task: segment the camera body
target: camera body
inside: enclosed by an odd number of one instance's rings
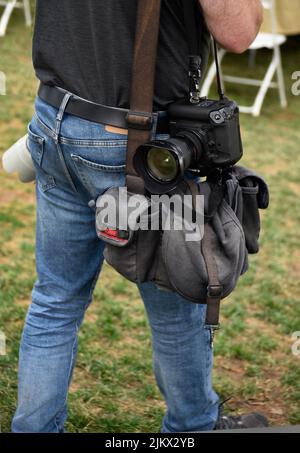
[[[202,99],[197,103],[192,104],[186,99],[180,100],[169,105],[168,114],[170,129],[170,138],[166,140],[154,140],[139,147],[136,152],[133,162],[136,170],[144,180],[146,189],[152,193],[166,193],[172,191],[184,177],[184,171],[189,170],[197,170],[199,175],[206,176],[217,169],[226,169],[233,165],[241,159],[243,152],[239,120],[239,110],[236,103],[224,97],[220,100]]]
[[[195,143],[196,147],[195,151],[196,153],[194,160],[191,164],[195,169],[199,169],[204,176],[209,170],[218,167],[222,168],[230,166],[234,164],[241,159],[243,152],[239,120],[239,109],[235,102],[225,98],[221,100],[202,99],[198,104],[192,104],[185,101],[179,101],[170,105],[168,111],[170,126],[171,137],[177,136],[186,131],[192,131],[198,138],[201,143],[201,149],[199,149],[199,144]]]

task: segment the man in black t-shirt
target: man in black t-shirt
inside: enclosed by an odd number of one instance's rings
[[[65,111],[76,95],[85,101],[125,109],[129,109],[130,81],[137,7],[137,0],[37,0],[33,48],[33,62],[37,77],[48,88],[49,102],[38,96],[36,100],[36,112],[28,128],[28,147],[36,169],[37,222],[36,233],[36,262],[38,278],[32,292],[32,301],[27,315],[20,348],[18,405],[12,424],[13,432],[63,432],[67,413],[66,399],[76,359],[78,330],[91,299],[103,260],[103,244],[97,237],[94,225],[94,211],[90,202],[111,186],[124,186],[124,177],[127,137],[127,128],[101,124]],[[218,397],[211,387],[212,352],[210,331],[204,328],[205,306],[190,303],[176,294],[162,291],[149,282],[139,285],[152,333],[155,378],[168,407],[162,426],[162,432],[183,432],[267,425],[265,418],[258,414],[237,417],[231,416],[225,417],[220,414]],[[162,3],[153,111],[165,110],[170,103],[187,96],[188,86],[188,46],[183,17],[182,0],[163,0]],[[204,67],[208,57],[209,30],[223,47],[237,53],[245,50],[255,38],[262,19],[260,0],[199,0],[199,10],[196,17],[199,30],[199,46]],[[54,99],[60,96],[62,101],[56,106]]]
[[[112,1],[78,0],[68,1],[52,0],[47,2],[37,1],[36,22],[33,43],[33,62],[37,77],[46,84],[60,86],[88,100],[106,105],[123,108],[129,108],[129,94],[137,5],[137,0],[116,0]],[[186,96],[188,87],[187,73],[188,75],[187,58],[188,51],[185,26],[183,22],[181,0],[167,0],[162,3],[161,20],[156,73],[156,84],[154,104],[154,110],[163,110],[169,103]],[[208,50],[208,34],[199,10],[199,42],[205,67]]]

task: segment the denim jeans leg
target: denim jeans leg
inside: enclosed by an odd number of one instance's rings
[[[86,309],[91,301],[94,288],[102,265],[104,244],[97,236],[95,228],[95,211],[89,206],[89,202],[110,187],[123,185],[125,180],[126,137],[106,132],[104,125],[94,123],[63,113],[69,97],[66,95],[59,111],[37,97],[35,106],[36,111],[28,129],[28,147],[36,169],[37,224],[36,229],[36,267],[38,276],[32,292],[32,302],[27,314],[20,347],[18,405],[12,423],[12,432],[63,432],[67,413],[67,395],[77,352],[77,335]]]
[[[152,334],[154,372],[158,386],[167,404],[167,412],[163,421],[162,432],[204,431],[213,429],[218,416],[218,397],[212,387],[211,375],[213,354],[211,345],[210,332],[205,326],[205,318],[206,306],[194,304],[182,298],[175,293],[163,291],[156,288],[152,282],[139,285],[140,290],[149,320]]]
[[[96,236],[94,224],[94,213],[88,206],[81,203],[75,193],[63,191],[56,187],[44,193],[37,181],[37,219],[36,242],[36,261],[38,277],[32,292],[32,302],[28,312],[22,337],[19,362],[19,382],[18,405],[12,424],[12,432],[61,432],[66,418],[66,399],[77,350],[77,333],[87,307],[90,303],[94,286],[101,267],[103,256],[103,244]]]
[[[103,257],[103,243],[96,237],[94,211],[88,206],[88,202],[95,199],[109,187],[125,185],[126,136],[108,133],[103,126],[80,119],[71,115],[59,115],[61,138],[56,134],[57,110],[37,98],[36,104],[37,118],[31,124],[31,155],[35,159],[37,174],[37,215],[36,260],[38,278],[32,292],[32,302],[27,315],[20,348],[18,405],[12,424],[13,432],[63,432],[67,411],[66,399],[77,350],[77,333],[87,307],[91,301],[93,290],[101,268]],[[163,421],[162,432],[195,431],[212,429],[218,414],[218,398],[213,390],[211,381],[212,353],[210,342],[210,333],[204,326],[205,306],[192,304],[175,294],[158,290],[153,283],[143,283],[140,289],[151,326],[153,341],[154,369],[157,383],[166,401],[167,413]]]

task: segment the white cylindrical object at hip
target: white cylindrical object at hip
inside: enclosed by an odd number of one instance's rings
[[[20,181],[26,183],[35,180],[35,168],[31,156],[27,147],[27,134],[14,144],[3,154],[2,161],[3,166],[4,170],[8,173],[12,173],[17,172],[19,177]]]

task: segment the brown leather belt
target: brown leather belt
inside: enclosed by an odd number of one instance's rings
[[[65,112],[69,114],[74,115],[83,119],[102,124],[124,129],[128,129],[130,126],[127,121],[127,117],[129,110],[125,109],[107,106],[91,102],[73,94],[68,103]],[[41,99],[58,109],[62,102],[65,95],[68,91],[58,87],[48,85],[41,83],[38,91],[38,95]],[[153,121],[157,121],[156,132],[158,134],[169,134],[169,123],[166,111],[153,112]]]

